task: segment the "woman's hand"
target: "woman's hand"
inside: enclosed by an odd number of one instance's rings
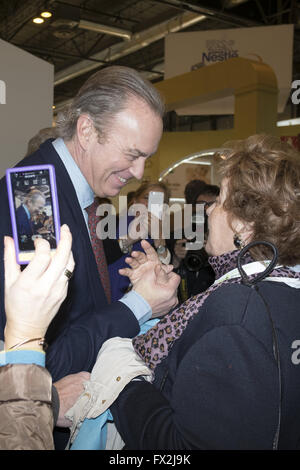
[[[71,249],[72,237],[68,227],[65,225],[61,227],[61,238],[54,255],[52,257],[49,243],[43,239],[35,239],[35,253],[33,259],[22,272],[16,260],[13,238],[5,237],[4,259],[5,277],[5,308],[7,321],[5,329],[5,348],[8,349],[18,343],[28,339],[44,337],[49,325],[67,294],[69,280],[65,274],[66,269],[72,273],[75,265]],[[29,343],[23,348],[32,348],[33,344]]]
[[[165,265],[161,263],[156,250],[152,247],[150,243],[144,240],[140,243],[145,251],[146,252],[137,251],[133,251],[130,256],[125,259],[126,263],[131,267],[119,269],[119,273],[124,276],[129,277],[130,281],[133,286],[146,275],[154,269],[156,265],[160,265],[166,274],[170,273],[173,269],[173,265]]]
[[[148,302],[152,309],[152,318],[165,314],[171,310],[178,302],[177,293],[177,289],[180,282],[180,277],[173,272],[173,266],[161,264],[154,248],[144,239],[141,243],[145,253],[139,252],[132,252],[131,258],[126,258],[126,261],[132,268],[119,269],[119,274],[128,276],[133,286],[133,289],[138,293]]]

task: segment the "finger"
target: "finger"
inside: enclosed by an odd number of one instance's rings
[[[66,269],[73,273],[74,267],[74,261],[72,253],[71,255],[72,240],[72,236],[70,231],[67,225],[62,225],[60,235],[60,240],[58,244],[57,248],[45,276],[45,280],[47,280],[52,283],[59,279],[64,273]]]
[[[162,268],[165,272],[166,273],[168,274],[173,271],[173,265],[169,264],[170,265],[162,265]]]
[[[141,245],[145,252],[148,258],[148,260],[156,262],[159,262],[159,259],[156,251],[152,246],[150,243],[145,240],[141,240]]]
[[[68,286],[70,278],[65,272],[67,270],[72,273],[73,273],[75,265],[72,252],[71,253],[67,265],[64,272],[62,273],[58,279],[54,279],[53,275],[49,276],[49,270],[47,270],[42,279],[43,284],[48,287],[46,289],[54,290],[54,294],[52,295],[53,303],[52,313],[51,317],[53,318],[56,314],[65,298],[67,297],[68,291]]]
[[[62,276],[65,282],[68,283],[70,279],[70,277],[69,273],[73,274],[75,267],[75,263],[72,252],[70,252],[69,258],[67,263],[63,271],[63,276]],[[59,277],[60,280],[61,276],[61,274]],[[59,280],[55,281],[58,282],[58,281]]]
[[[131,258],[125,258],[125,262],[129,265],[130,265],[130,267],[134,269],[139,267],[140,265],[135,259]]]
[[[170,272],[168,280],[169,278],[170,287],[177,289],[180,283],[181,279],[181,277],[177,274],[173,272]]]
[[[67,270],[73,273],[73,272],[75,268],[75,263],[72,251],[71,250],[69,257],[66,267]]]
[[[132,252],[131,253],[131,257],[135,259],[139,264],[142,264],[146,262],[147,261],[147,257],[146,254],[140,251],[134,251]]]
[[[173,272],[169,273],[168,274],[164,272],[164,277],[161,272],[157,271],[156,273],[157,277],[156,278],[158,283],[160,283],[166,285],[171,291],[174,290],[174,296],[179,285],[181,280],[180,276]]]
[[[157,282],[161,284],[167,284],[168,282],[168,276],[167,274],[161,266],[162,265],[156,265],[154,268],[155,273]]]
[[[123,268],[118,270],[119,274],[123,276],[131,278],[130,277],[132,273],[132,270],[128,268]]]
[[[14,241],[11,237],[5,236],[4,239],[4,259],[5,281],[5,287],[7,288],[11,286],[16,280],[21,272],[20,267],[16,260],[16,257]]]

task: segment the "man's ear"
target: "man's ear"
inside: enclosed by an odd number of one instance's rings
[[[77,137],[80,144],[84,151],[85,150],[86,150],[90,140],[94,132],[94,126],[92,121],[90,117],[86,114],[81,114],[78,119],[77,122]]]

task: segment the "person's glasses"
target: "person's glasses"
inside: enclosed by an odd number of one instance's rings
[[[215,203],[215,199],[214,201],[205,201],[199,200],[201,201],[197,201],[197,204],[204,204],[204,209],[206,210],[212,205]]]

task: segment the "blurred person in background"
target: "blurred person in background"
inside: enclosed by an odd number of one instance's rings
[[[187,245],[188,241],[185,237],[177,240],[172,239],[172,263],[176,272],[181,276],[181,282],[178,291],[179,302],[182,302],[191,296],[204,291],[214,282],[215,277],[214,272],[208,261],[208,255],[204,247],[194,250],[187,250]],[[207,184],[199,180],[195,180],[187,184],[188,191],[185,188],[188,203],[193,205],[192,213],[193,213],[192,219],[197,221],[196,208],[196,204],[203,204],[204,208],[204,243],[208,235],[207,218],[206,211],[210,205],[214,203],[220,191],[219,186]],[[195,221],[193,230],[195,231]]]
[[[151,191],[161,192],[164,193],[164,204],[168,204],[169,200],[169,191],[167,187],[164,183],[156,182],[146,182],[141,185],[131,196],[128,206],[128,210],[133,209],[135,204],[141,204],[145,207],[145,211],[142,215],[139,211],[134,215],[125,215],[127,222],[127,233],[121,237],[120,234],[120,219],[123,215],[121,214],[117,216],[117,230],[116,239],[105,238],[103,242],[108,264],[108,269],[110,277],[112,299],[117,300],[121,298],[130,286],[129,278],[119,275],[119,269],[127,267],[126,260],[132,251],[143,251],[141,244],[141,239],[146,239],[158,252],[160,260],[165,264],[169,264],[171,259],[171,255],[168,249],[167,244],[162,232],[162,219],[160,220],[148,210],[148,198]],[[157,238],[151,238],[151,229],[154,234],[157,227]]]

